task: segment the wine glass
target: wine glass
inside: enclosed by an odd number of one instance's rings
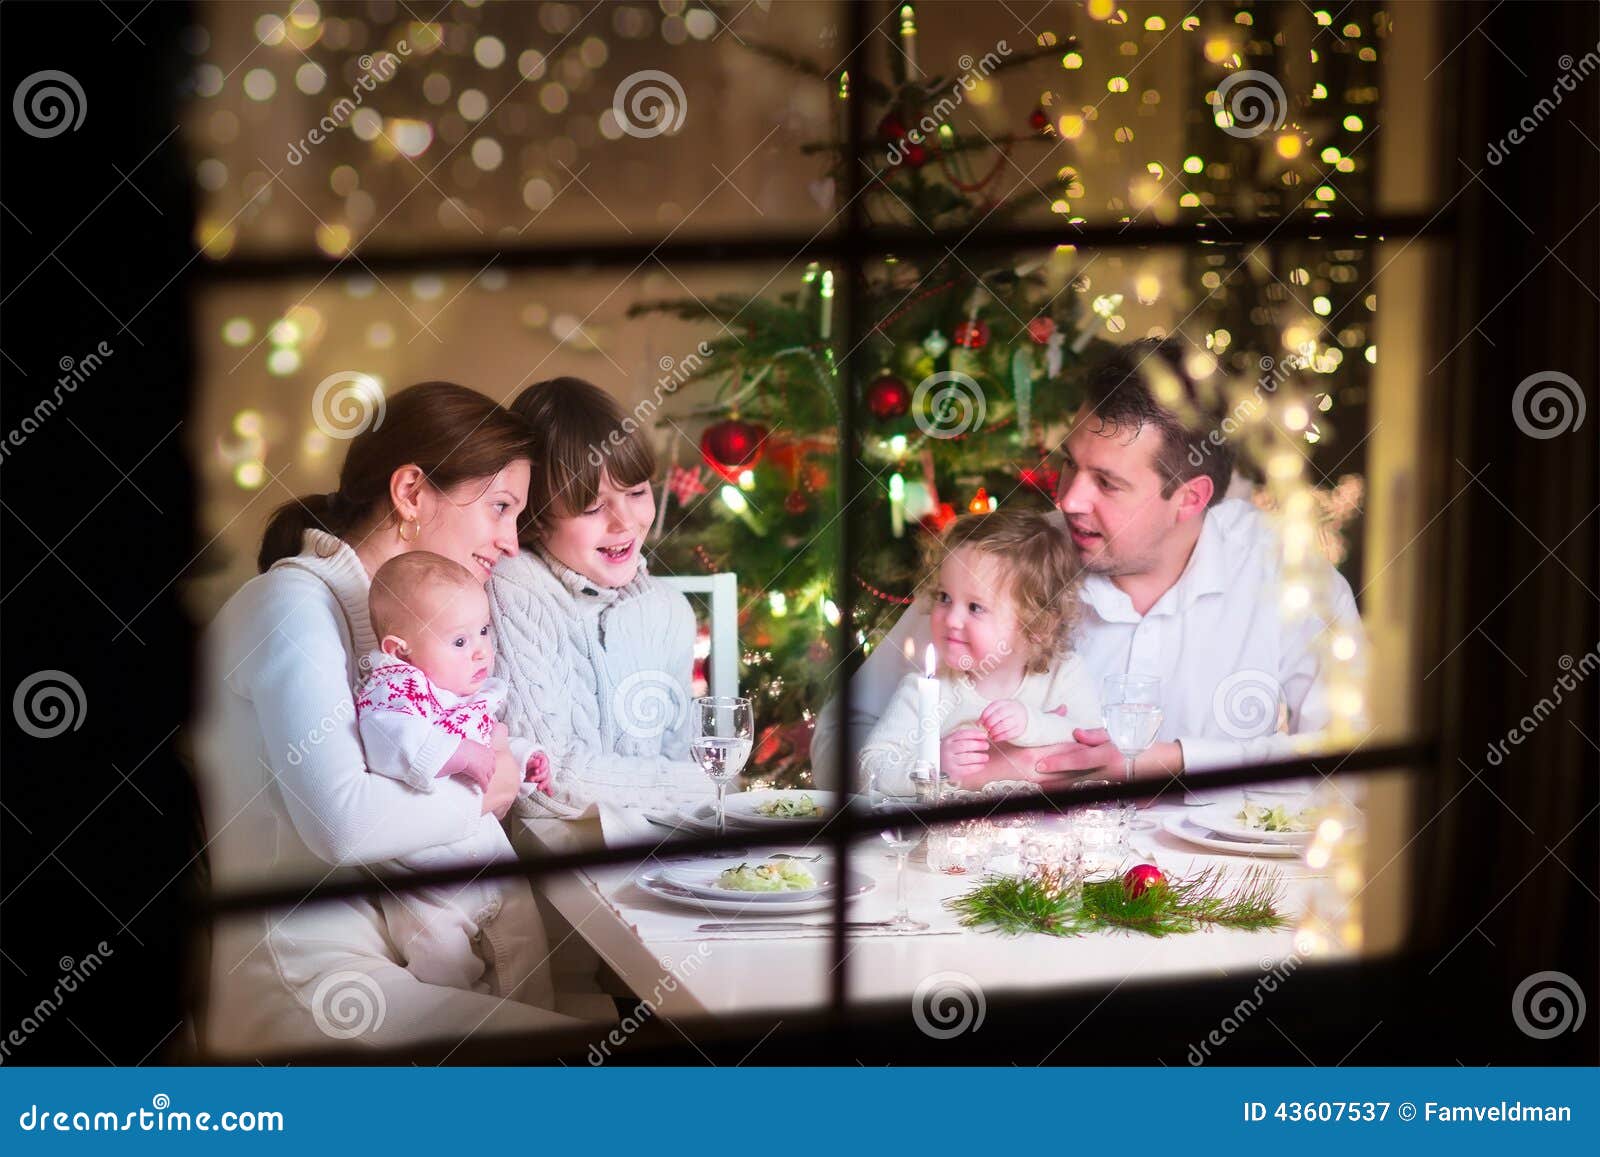
[[[923,931],[930,926],[926,923],[912,918],[909,913],[905,889],[906,864],[910,853],[921,841],[921,833],[915,826],[919,821],[904,819],[904,802],[878,792],[875,782],[869,791],[869,799],[874,815],[884,821],[879,835],[896,857],[896,911],[894,917],[882,926],[893,931]]]
[[[691,755],[716,785],[716,833],[720,836],[726,833],[724,800],[727,787],[742,771],[751,753],[753,742],[753,711],[749,698],[701,697],[694,700],[695,736],[690,745]]]
[[[1163,714],[1160,704],[1160,678],[1153,676],[1126,674],[1114,674],[1104,677],[1102,708],[1109,737],[1125,760],[1125,782],[1133,782],[1135,759],[1152,745],[1162,722]],[[1132,801],[1124,801],[1124,810],[1131,813],[1136,808]]]

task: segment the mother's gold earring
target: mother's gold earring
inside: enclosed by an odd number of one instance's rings
[[[401,521],[399,529],[399,535],[402,541],[409,542],[415,541],[420,532],[420,523],[417,518]],[[410,533],[406,533],[409,526]]]

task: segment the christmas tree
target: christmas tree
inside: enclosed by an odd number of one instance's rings
[[[855,639],[869,649],[914,599],[923,543],[963,511],[988,511],[999,500],[1048,502],[1057,478],[1044,468],[1053,433],[1076,406],[1072,371],[1099,352],[1073,289],[1075,252],[1064,246],[1025,263],[975,270],[955,254],[923,266],[886,257],[855,289],[869,336],[852,358],[859,380],[848,384],[838,370],[834,272],[812,264],[794,289],[768,299],[736,295],[638,302],[629,314],[662,312],[719,326],[685,380],[716,383],[713,406],[662,417],[676,424],[707,417],[697,462],[670,464],[653,555],[658,573],[738,572],[740,589],[741,691],[755,702],[759,733],[747,776],[786,787],[810,783],[808,755],[813,716],[835,689],[835,602],[839,391],[855,387],[865,423],[850,451],[867,467],[866,496],[848,513],[866,527],[856,575]],[[889,53],[894,87],[827,73],[779,49],[752,46],[795,69],[826,80],[842,101],[865,98],[877,135],[864,195],[869,220],[959,227],[1008,217],[1036,193],[999,187],[1011,151],[1050,145],[1052,127],[1042,108],[1033,114],[1026,133],[968,138],[951,120],[966,84],[1061,50],[1056,46],[977,61],[962,57],[962,77],[924,76],[916,61],[914,19],[906,8],[898,50]],[[839,139],[805,146],[827,158],[836,182],[850,159]],[[1092,309],[1109,317],[1117,302],[1097,298]]]

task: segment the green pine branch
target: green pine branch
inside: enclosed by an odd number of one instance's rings
[[[1284,893],[1282,873],[1259,866],[1249,869],[1239,881],[1230,884],[1222,867],[1210,867],[1187,879],[1170,879],[1166,884],[1149,887],[1137,896],[1130,896],[1121,879],[1083,884],[1080,900],[1060,875],[1002,876],[986,880],[968,893],[946,902],[964,926],[1017,935],[1033,932],[1059,936],[1077,936],[1098,931],[1118,931],[1159,937],[1193,932],[1209,926],[1245,931],[1272,931],[1290,924],[1280,909]]]

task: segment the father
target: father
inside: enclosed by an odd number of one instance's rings
[[[1325,577],[1334,622],[1306,613],[1288,619],[1280,608],[1281,543],[1259,511],[1247,501],[1225,497],[1233,466],[1233,449],[1186,423],[1156,399],[1149,385],[1152,370],[1173,375],[1199,409],[1180,342],[1147,340],[1120,347],[1090,373],[1085,404],[1072,420],[1056,502],[1086,568],[1085,611],[1075,647],[1097,681],[1114,672],[1159,676],[1164,716],[1156,743],[1136,760],[1135,774],[1144,779],[1291,757],[1291,735],[1320,731],[1328,722],[1326,674],[1318,642],[1325,630],[1348,637],[1345,646],[1359,646],[1363,637],[1355,601],[1344,578],[1329,568]],[[988,764],[964,783],[1021,778],[1056,786],[1083,773],[1123,765],[1104,728],[1076,731],[1075,741],[1035,749],[991,744]],[[910,666],[906,655],[921,655],[929,639],[929,616],[916,607],[905,614],[865,661],[852,681],[852,750],[859,746]],[[811,748],[814,767],[830,767],[841,735],[835,702],[820,715]],[[1279,731],[1285,709],[1288,735]]]

